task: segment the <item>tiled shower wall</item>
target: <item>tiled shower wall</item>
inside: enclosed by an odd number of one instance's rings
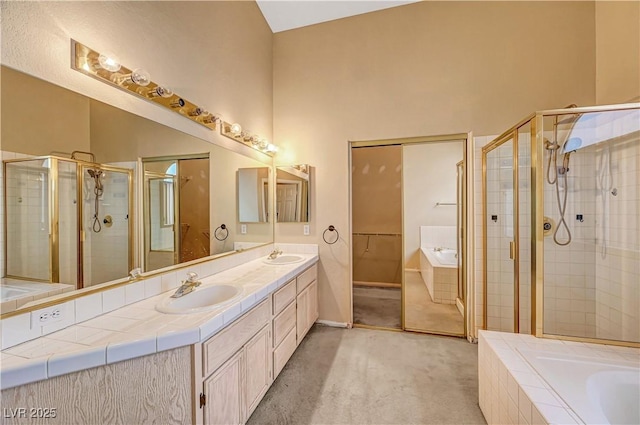
[[[514,332],[514,264],[510,257],[510,242],[514,240],[513,215],[513,144],[508,142],[491,151],[487,158],[486,168],[487,172],[486,200],[487,220],[486,246],[487,266],[487,329]]]
[[[108,171],[103,181],[104,191],[99,204],[99,218],[102,229],[98,232],[93,231],[94,199],[94,180],[89,178],[85,179],[83,192],[84,212],[83,226],[85,231],[84,274],[84,285],[89,286],[95,283],[102,283],[127,276],[129,272],[129,250],[128,246],[129,234],[129,223],[128,210],[129,200],[128,177],[126,173]],[[105,215],[111,215],[114,224],[108,228],[103,222]]]
[[[12,164],[6,176],[7,228],[7,242],[9,246],[7,253],[7,274],[15,276],[46,280],[49,278],[49,224],[48,189],[49,169],[43,166],[42,161],[31,161],[22,163]],[[6,153],[2,156],[6,159],[17,156]]]
[[[594,172],[594,153],[584,149],[571,154],[566,189],[562,175],[558,177],[560,200],[562,204],[565,190],[568,190],[566,206],[565,219],[571,234],[571,242],[565,246],[558,245],[553,238],[553,232],[546,234],[544,240],[544,333],[588,337],[595,337],[595,281],[594,242],[595,204],[593,196],[595,187]],[[544,182],[544,215],[555,222],[555,228],[560,227],[557,233],[558,242],[565,243],[568,239],[568,234],[560,223],[560,215],[555,185]],[[549,152],[545,150],[545,170],[546,172]],[[562,165],[562,157],[558,155],[557,164]],[[583,215],[583,221],[578,220],[578,215]]]
[[[640,341],[640,173],[640,136],[636,131],[635,136],[596,151],[596,186],[595,209],[601,221],[596,222],[596,235],[595,258],[596,270],[595,315],[596,337],[601,338],[623,340]]]

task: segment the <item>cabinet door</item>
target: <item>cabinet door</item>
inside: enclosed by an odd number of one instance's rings
[[[310,329],[318,318],[318,294],[317,281],[315,281],[308,287],[307,314],[307,331]]]
[[[222,365],[211,377],[204,381],[204,392],[206,396],[206,403],[204,407],[204,423],[210,425],[226,425],[241,424],[242,414],[241,392],[242,382],[242,367],[244,355],[242,350]]]
[[[308,327],[308,316],[307,312],[308,308],[309,293],[309,289],[307,286],[297,297],[297,324],[296,322],[297,330],[297,344],[298,346],[306,334]]]
[[[268,324],[246,344],[244,350],[245,373],[244,398],[244,404],[246,415],[243,422],[247,420],[270,386],[272,377],[272,367],[271,334],[270,327]]]

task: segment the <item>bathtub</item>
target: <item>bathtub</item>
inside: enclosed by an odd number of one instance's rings
[[[11,278],[0,278],[0,303],[2,303],[2,313],[10,312],[33,301],[50,296],[71,291],[75,289],[75,285],[56,283],[46,283],[27,281]]]
[[[446,248],[442,248],[442,249],[434,251],[435,256],[439,262],[443,266],[453,266],[458,267],[458,254],[456,250]]]
[[[555,352],[533,351],[517,348],[522,356],[580,418],[585,424],[640,424],[640,367],[637,363],[621,360],[573,355]]]
[[[420,270],[422,278],[433,302],[443,304],[456,304],[458,292],[458,260],[456,250],[447,248],[421,247],[420,252]]]

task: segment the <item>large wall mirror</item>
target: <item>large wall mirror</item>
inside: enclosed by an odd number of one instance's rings
[[[269,184],[274,184],[268,169],[271,164],[224,148],[12,69],[3,66],[1,91],[2,155],[6,188],[1,199],[9,215],[0,217],[5,222],[2,302],[15,300],[18,309],[42,302],[49,295],[85,288],[116,279],[126,280],[131,269],[139,267],[148,272],[200,258],[230,254],[238,250],[273,242],[273,201],[269,199]],[[242,225],[237,188],[239,170],[255,170],[258,219]],[[214,237],[215,229],[225,228],[224,238]]]
[[[309,222],[309,208],[310,168],[308,164],[299,164],[290,166],[277,166],[276,171],[276,212],[277,222]]]

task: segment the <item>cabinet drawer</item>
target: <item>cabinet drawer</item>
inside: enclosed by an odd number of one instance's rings
[[[278,316],[274,318],[273,323],[273,347],[277,347],[287,335],[291,329],[295,328],[296,324],[296,302],[291,302],[289,306],[284,309]]]
[[[296,280],[294,279],[274,293],[273,298],[273,314],[276,315],[286,307],[291,301],[295,299],[296,295]]]
[[[295,350],[297,346],[296,341],[296,331],[295,326],[287,335],[279,346],[274,350],[273,355],[274,379],[277,377]]]
[[[203,345],[203,376],[205,377],[209,375],[213,372],[237,351],[265,325],[269,322],[270,316],[270,311],[267,299],[260,304],[238,319],[232,324],[221,332],[208,340]]]
[[[297,277],[297,292],[298,294],[312,282],[317,279],[317,264],[314,265],[302,273]]]

